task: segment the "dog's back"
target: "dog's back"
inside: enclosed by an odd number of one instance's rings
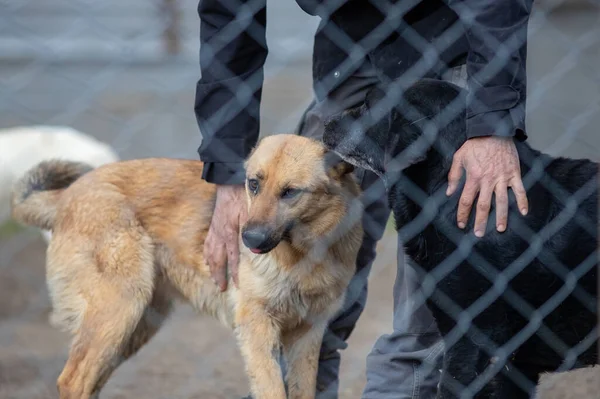
[[[492,362],[499,372],[479,393],[477,397],[522,397],[523,391],[514,385],[514,369],[533,382],[542,371],[554,371],[566,360],[565,367],[575,367],[596,362],[597,286],[598,164],[588,160],[554,159],[531,148],[527,142],[516,142],[523,179],[530,205],[529,213],[523,217],[517,208],[514,194],[509,190],[508,228],[501,234],[495,228],[495,211],[493,202],[484,238],[477,238],[473,233],[474,211],[463,230],[457,227],[457,209],[465,178],[452,196],[447,198],[448,177],[454,154],[466,141],[466,91],[451,83],[425,78],[403,92],[393,85],[384,90],[377,88],[370,91],[363,104],[331,118],[326,124],[323,140],[328,147],[353,164],[367,168],[384,179],[401,241],[421,277],[436,286],[431,294],[424,292],[441,333],[446,337],[446,352],[440,397],[450,397],[448,381],[468,385],[484,372],[499,347],[507,352],[508,358]],[[447,335],[465,328],[467,333],[458,337]]]
[[[531,148],[527,142],[516,142],[524,184],[527,189],[530,211],[525,217],[519,213],[513,192],[509,192],[508,228],[502,233],[495,230],[493,203],[484,238],[476,238],[473,233],[474,217],[472,212],[464,231],[456,226],[458,203],[462,186],[452,198],[446,198],[447,178],[454,153],[466,140],[465,129],[464,97],[457,87],[445,82],[425,81],[408,90],[407,97],[416,109],[430,118],[419,121],[404,120],[395,130],[409,132],[413,140],[425,130],[428,123],[435,123],[438,133],[427,154],[421,161],[407,168],[392,192],[391,199],[400,233],[406,244],[406,252],[426,272],[436,277],[438,290],[462,309],[480,309],[472,312],[473,325],[486,332],[497,346],[505,345],[533,320],[537,323],[543,322],[550,332],[536,328],[514,347],[512,361],[527,376],[535,380],[538,372],[556,370],[567,356],[566,349],[581,347],[571,366],[591,364],[597,361],[595,330],[597,323],[598,209],[598,164],[593,161],[551,157]],[[440,330],[447,334],[456,324],[460,314],[448,315],[444,300],[438,297],[432,301]],[[427,201],[434,202],[436,209],[434,217],[415,234],[415,222]],[[451,115],[453,107],[456,117],[434,119],[446,111]],[[460,252],[461,256],[454,261],[450,260]]]
[[[19,176],[32,166],[44,160],[56,158],[67,159],[74,161],[86,162],[95,167],[119,160],[118,155],[109,145],[89,135],[67,126],[52,126],[35,125],[31,126],[21,126],[0,130],[0,159],[13,167],[15,176]]]
[[[52,231],[54,236],[48,247],[47,265],[50,291],[53,302],[53,323],[64,330],[77,331],[82,320],[84,304],[92,301],[90,294],[107,295],[111,288],[100,283],[109,276],[116,281],[131,279],[131,289],[138,287],[132,298],[144,302],[152,297],[155,284],[155,266],[163,266],[185,264],[204,276],[208,275],[208,269],[199,253],[210,222],[215,191],[215,186],[200,179],[203,165],[200,161],[165,159],[158,158],[116,162],[95,169],[83,163],[58,160],[43,161],[25,174],[13,187],[12,214],[16,221]]]
[[[583,368],[566,372],[556,373],[544,373],[540,375],[540,380],[536,390],[536,394],[535,399],[597,399],[600,391],[600,364],[595,366]]]
[[[495,217],[495,205],[492,201],[490,217],[485,236],[476,240],[474,249],[486,254],[490,261],[502,259],[497,266],[517,258],[529,247],[536,236],[545,247],[544,252],[551,252],[572,269],[597,250],[598,198],[598,163],[585,159],[553,158],[534,149],[526,142],[516,141],[522,175],[531,207],[527,216],[522,216],[517,208],[514,194],[509,189],[509,214],[508,231],[499,234],[492,222]],[[474,216],[472,212],[464,230],[459,230],[456,226],[459,193],[446,199],[447,178],[454,152],[466,141],[465,128],[464,91],[450,83],[431,80],[425,80],[407,91],[406,97],[420,115],[430,116],[415,122],[408,119],[397,121],[397,131],[410,132],[406,136],[421,135],[427,124],[434,123],[438,133],[426,156],[419,162],[407,168],[392,194],[392,200],[401,219],[399,225],[403,226],[412,220],[422,209],[422,205],[429,197],[439,203],[438,216],[430,226],[445,231],[449,245],[455,245],[469,237],[464,234],[473,230]]]

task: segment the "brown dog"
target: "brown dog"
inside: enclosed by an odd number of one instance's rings
[[[86,398],[97,394],[118,365],[132,355],[154,335],[171,309],[171,300],[178,296],[189,302],[199,311],[211,314],[235,330],[250,382],[251,391],[255,399],[287,397],[277,357],[281,348],[288,361],[287,381],[290,398],[314,398],[317,364],[322,337],[328,322],[341,307],[347,286],[355,270],[355,261],[362,239],[360,191],[351,173],[353,167],[329,154],[319,142],[293,135],[277,135],[263,139],[247,161],[248,220],[242,231],[238,290],[234,286],[223,293],[213,284],[202,254],[203,243],[208,230],[214,203],[215,187],[200,179],[203,163],[198,161],[166,159],[144,159],[113,163],[94,170],[80,163],[57,161],[43,162],[28,172],[17,184],[13,192],[13,217],[23,223],[52,230],[53,234],[47,253],[47,281],[53,305],[52,323],[74,334],[69,357],[57,383],[61,398]]]

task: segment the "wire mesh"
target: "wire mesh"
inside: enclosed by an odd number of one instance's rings
[[[464,30],[482,10],[469,6],[476,2],[448,2],[460,18],[432,40],[400,19],[421,2],[376,0],[349,2],[343,0],[286,2],[257,0],[193,0],[117,1],[63,0],[0,0],[0,128],[46,125],[69,126],[108,144],[122,160],[154,156],[197,159],[200,144],[223,162],[239,162],[255,143],[235,128],[254,125],[261,136],[295,131],[309,120],[311,109],[324,119],[350,106],[349,99],[329,108],[320,106],[327,95],[344,92],[352,79],[381,82],[389,91],[384,106],[425,121],[424,147],[465,108],[460,101],[433,116],[420,114],[402,95],[417,79],[437,74],[442,53],[463,39]],[[540,187],[557,202],[557,210],[536,210],[536,198],[530,198],[531,212],[545,212],[547,219],[538,230],[518,218],[511,218],[509,228],[515,239],[528,243],[517,259],[499,269],[496,261],[475,250],[477,239],[452,226],[439,230],[454,247],[435,268],[403,261],[402,250],[396,259],[396,246],[421,236],[446,199],[442,188],[432,194],[401,174],[399,168],[406,166],[406,152],[387,160],[388,178],[402,186],[403,194],[422,209],[417,218],[398,228],[404,242],[398,243],[393,225],[382,226],[380,214],[366,212],[363,223],[376,236],[380,232],[374,264],[365,266],[348,290],[348,302],[364,301],[364,285],[368,278],[368,298],[361,315],[341,355],[339,397],[360,398],[373,362],[393,369],[393,354],[380,353],[398,320],[410,320],[396,294],[403,281],[391,285],[397,269],[411,266],[419,271],[421,291],[412,298],[414,309],[431,297],[456,324],[444,338],[446,349],[468,336],[491,362],[470,382],[446,381],[448,389],[459,397],[473,397],[509,366],[508,380],[528,391],[536,384],[509,361],[525,342],[535,335],[548,347],[546,355],[563,359],[558,371],[569,370],[598,344],[598,331],[595,327],[573,344],[560,339],[561,327],[547,318],[567,297],[597,317],[597,293],[582,288],[580,279],[597,269],[597,251],[585,255],[578,265],[548,243],[567,226],[576,225],[581,235],[576,240],[597,239],[597,222],[578,212],[583,202],[598,191],[595,179],[574,190],[547,175],[549,158],[532,159],[522,180],[526,188]],[[600,111],[600,3],[592,0],[543,1],[533,3],[527,27],[501,40],[474,25],[471,34],[494,54],[470,81],[484,86],[491,76],[514,73],[515,54],[527,43],[526,130],[531,147],[550,155],[598,160]],[[55,398],[55,381],[67,358],[68,336],[48,326],[49,298],[45,285],[44,266],[46,243],[35,229],[23,229],[6,218],[7,194],[19,168],[46,150],[42,141],[19,153],[17,142],[0,139],[1,188],[0,270],[0,398]],[[248,393],[242,362],[232,338],[215,322],[181,306],[168,324],[141,352],[118,369],[103,392],[104,397],[233,397]],[[532,261],[540,261],[560,288],[540,306],[532,306],[510,284]],[[500,298],[524,321],[522,328],[497,346],[491,332],[478,329],[472,322]],[[438,285],[467,260],[488,287],[466,309]],[[200,129],[193,110],[198,79],[222,93],[214,113],[200,115]],[[214,37],[198,39],[201,26],[197,7],[220,8],[212,17],[232,16]],[[366,207],[387,196],[380,183],[365,188]],[[505,135],[513,125],[490,114],[488,122]],[[419,372],[430,372],[438,378],[440,364],[424,362]],[[414,375],[385,377],[409,386]],[[447,156],[450,148],[437,141],[433,150]],[[378,65],[365,78],[363,65]],[[372,121],[363,121],[357,132],[365,132]],[[230,139],[246,137],[242,149]],[[470,360],[445,359],[457,366]],[[362,87],[356,103],[361,104],[366,90]],[[245,48],[231,45],[244,38]],[[64,151],[66,158],[78,150],[73,148]],[[304,13],[312,8],[320,17]],[[514,7],[527,7],[524,2],[515,2]],[[402,76],[393,76],[400,64]]]

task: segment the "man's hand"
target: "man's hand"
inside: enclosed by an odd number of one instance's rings
[[[496,227],[499,232],[504,232],[507,226],[508,210],[508,187],[512,188],[516,198],[518,207],[524,216],[528,211],[528,200],[522,182],[518,154],[512,138],[492,137],[469,138],[454,155],[452,165],[448,176],[449,184],[446,194],[451,196],[455,191],[463,174],[463,167],[466,171],[466,182],[459,203],[457,218],[458,225],[461,229],[465,227],[475,198],[479,192],[474,229],[476,237],[483,237],[485,231],[493,194],[496,198]]]
[[[217,186],[215,207],[208,233],[204,245],[204,257],[210,269],[212,278],[222,291],[227,290],[227,275],[230,273],[237,288],[238,284],[239,243],[238,238],[240,228],[247,220],[247,208],[244,185],[221,185]]]

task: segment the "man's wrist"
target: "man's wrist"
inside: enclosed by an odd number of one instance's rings
[[[226,190],[227,191],[236,191],[242,189],[244,189],[245,186],[242,184],[216,184],[216,189],[220,191]]]

